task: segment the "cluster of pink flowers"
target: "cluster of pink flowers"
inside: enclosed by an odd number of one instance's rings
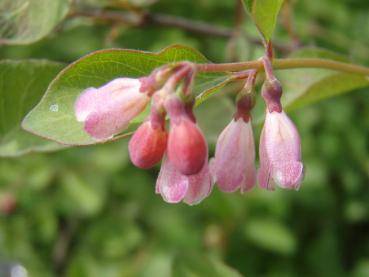
[[[237,97],[237,109],[231,121],[218,138],[214,157],[208,163],[208,148],[206,140],[196,121],[193,111],[193,98],[191,94],[191,86],[195,73],[194,66],[189,63],[181,63],[174,66],[167,66],[158,69],[148,76],[141,78],[118,78],[99,88],[88,88],[78,98],[75,105],[76,119],[84,124],[84,130],[97,141],[105,141],[126,129],[132,120],[142,112],[151,100],[151,113],[131,137],[128,148],[132,163],[138,167],[146,169],[152,167],[162,161],[160,172],[156,184],[156,193],[161,194],[165,201],[171,203],[184,202],[191,205],[197,204],[210,194],[214,183],[218,184],[220,190],[225,192],[248,191],[256,184],[257,172],[255,165],[255,147],[250,112],[254,105],[253,89],[256,71],[249,72],[247,81]],[[297,189],[303,176],[303,166],[301,160],[300,138],[294,125],[283,111],[280,100],[282,90],[280,84],[272,75],[268,74],[262,89],[262,95],[266,103],[266,117],[260,141],[260,167],[258,177],[261,188],[272,189],[274,182],[283,188]],[[166,116],[169,117],[170,125],[169,132],[166,128]]]

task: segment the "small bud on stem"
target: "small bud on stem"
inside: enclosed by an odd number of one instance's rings
[[[255,104],[254,87],[257,72],[255,71],[257,70],[252,70],[249,74],[245,85],[242,90],[238,93],[236,100],[237,110],[235,114],[234,115],[235,120],[242,118],[247,123],[250,119],[251,115],[251,111]]]
[[[267,57],[263,57],[263,61],[266,77],[266,79],[263,85],[261,94],[265,101],[269,112],[278,112],[278,113],[282,112],[282,108],[280,98],[281,100],[282,92],[282,87],[280,83],[276,78],[273,73],[272,65],[270,59]]]

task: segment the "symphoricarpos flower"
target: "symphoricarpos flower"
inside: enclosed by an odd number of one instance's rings
[[[250,190],[255,183],[256,176],[255,161],[255,148],[251,121],[245,122],[242,118],[232,119],[232,120],[220,135],[217,141],[214,159],[210,163],[211,172],[215,182],[217,183],[221,191],[226,192],[233,192],[241,188],[242,193],[243,192]]]
[[[213,158],[210,163],[210,169],[214,180],[218,185],[221,191],[226,192],[233,192],[239,189],[243,192],[250,190],[254,186],[256,179],[255,156],[255,149],[253,133],[252,129],[250,112],[254,105],[252,90],[254,80],[249,79],[243,91],[240,92],[240,96],[237,103],[237,111],[232,120],[220,135],[217,141],[214,160]],[[255,78],[254,72],[251,78]]]
[[[160,113],[153,105],[149,119],[144,122],[135,132],[130,141],[128,147],[131,160],[134,165],[140,168],[146,169],[152,167],[161,160],[165,152],[167,144],[167,133],[165,129],[165,114]]]
[[[261,135],[259,150],[260,159],[259,182],[261,187],[267,189],[273,189],[273,181],[282,188],[294,189],[298,189],[303,176],[303,165],[301,161],[301,144],[299,135],[295,126],[285,113],[282,108],[280,101],[282,90],[279,82],[276,79],[267,80],[262,89],[262,94],[267,106],[265,122]]]
[[[165,106],[170,117],[170,129],[168,141],[168,157],[171,163],[184,175],[190,175],[198,173],[203,167],[207,158],[207,144],[202,132],[194,120],[191,108],[190,112],[177,96],[173,96],[166,100]]]
[[[206,161],[202,169],[196,174],[190,176],[182,174],[170,160],[165,155],[164,157],[156,184],[156,193],[161,194],[164,200],[169,203],[177,203],[182,201],[190,205],[194,205],[197,204],[210,194],[212,187],[212,183],[207,162]]]
[[[96,140],[105,140],[122,131],[128,126],[131,120],[143,111],[149,102],[150,98],[145,91],[141,92],[140,89],[142,83],[140,79],[130,78],[118,78],[110,82],[99,88],[88,88],[79,96],[75,104],[75,111],[77,120],[84,123],[84,128],[86,132]]]
[[[298,189],[303,176],[303,165],[301,161],[301,146],[299,134],[294,124],[283,111],[279,113],[267,111],[265,122],[261,135],[260,148],[259,147],[260,157],[260,163],[259,180],[261,188],[273,189],[271,181],[275,181],[282,188]]]

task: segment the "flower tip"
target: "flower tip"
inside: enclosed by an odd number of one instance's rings
[[[111,117],[110,117],[109,113],[104,113],[100,114],[96,113],[91,113],[93,114],[89,114],[85,122],[84,126],[84,130],[93,138],[97,141],[102,141],[110,139],[113,137],[113,132],[111,132],[110,127],[111,123],[110,121]]]
[[[168,203],[177,203],[183,200],[187,192],[188,188],[188,179],[179,172],[173,165],[165,155],[163,160],[159,174],[156,184],[155,192],[161,195],[164,201]]]
[[[156,184],[155,192],[161,195],[165,202],[170,203],[177,203],[182,201],[189,205],[195,205],[199,203],[210,194],[213,186],[209,172],[207,161],[199,173],[190,176],[184,175],[176,168],[166,156],[164,156],[159,175]]]
[[[301,182],[304,176],[304,168],[302,163],[300,162],[284,162],[286,163],[282,163],[277,167],[275,168],[272,174],[273,174],[273,178],[278,185],[283,188],[288,189],[294,189],[298,190],[300,186],[300,182]]]
[[[86,89],[80,94],[75,103],[75,112],[76,118],[78,122],[84,122],[91,111],[92,110],[93,110],[96,103],[95,102],[96,97],[98,97],[98,90],[95,88],[91,87]]]
[[[200,172],[195,175],[188,176],[189,184],[188,190],[183,201],[187,204],[191,206],[197,205],[198,204],[209,195],[212,190],[214,182],[213,181],[210,172],[208,162],[206,161],[203,167]]]
[[[141,83],[138,79],[130,78],[117,78],[101,87],[97,88],[89,88],[83,91],[81,95],[77,99],[75,103],[75,113],[77,121],[84,123],[84,129],[90,136],[99,141],[109,139],[114,135],[122,131],[127,127],[131,120],[143,111],[151,98],[144,93],[139,92]]]

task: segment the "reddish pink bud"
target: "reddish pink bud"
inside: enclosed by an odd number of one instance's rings
[[[150,99],[148,95],[140,91],[141,83],[140,79],[126,78],[119,78],[110,82],[99,88],[88,88],[79,96],[75,104],[75,111],[77,120],[84,123],[84,128],[86,132],[96,140],[105,140],[110,138],[114,135],[126,129],[132,119],[142,112],[148,103]]]
[[[207,158],[207,145],[204,137],[201,131],[196,124],[191,121],[187,116],[183,116],[179,121],[175,122],[171,125],[171,129],[169,134],[168,145],[168,156],[171,161],[176,168],[182,173],[186,175],[190,175],[198,173],[202,168]]]
[[[168,157],[172,164],[183,174],[190,175],[198,173],[203,167],[207,158],[207,143],[201,130],[194,121],[193,115],[189,108],[184,106],[180,99],[174,96],[168,99],[165,105],[170,117],[171,127],[168,140]]]
[[[196,174],[190,176],[181,174],[179,170],[175,167],[167,157],[164,157],[158,178],[156,184],[156,193],[161,194],[164,200],[169,203],[177,203],[183,201],[190,205],[194,205],[200,203],[204,198],[208,196],[211,191],[212,187],[212,182],[210,176],[207,162],[205,162],[204,167]]]
[[[145,169],[149,168],[153,166],[161,160],[163,156],[166,149],[167,141],[167,134],[164,128],[159,127],[155,128],[151,121],[146,121],[138,128],[132,137],[128,145],[129,153],[132,163],[137,167]]]
[[[259,182],[261,187],[267,189],[273,189],[273,181],[277,183],[280,187],[290,189],[298,189],[303,176],[303,165],[301,161],[301,144],[299,135],[297,129],[293,123],[284,112],[268,112],[267,110],[265,122],[262,132],[259,149],[260,155],[260,159]]]
[[[254,186],[256,179],[255,156],[255,148],[251,121],[245,122],[242,117],[238,119],[233,119],[220,135],[216,144],[215,157],[210,163],[211,173],[215,182],[217,182],[220,189],[225,192],[233,192],[241,188],[242,192],[248,191]]]

